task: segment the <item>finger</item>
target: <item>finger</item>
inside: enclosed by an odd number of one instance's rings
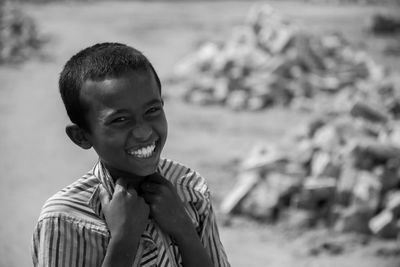
[[[157,172],[154,173],[146,177],[145,181],[147,181],[160,184],[167,184],[168,182],[168,180],[162,176],[162,175]]]
[[[100,184],[98,188],[99,192],[99,196],[100,200],[102,206],[104,207],[108,205],[110,201],[110,196],[106,189],[105,189],[103,185]]]
[[[143,192],[142,197],[146,203],[150,205],[157,202],[160,198],[158,194],[147,192]]]
[[[122,178],[118,178],[116,182],[115,187],[114,193],[116,192],[120,192],[127,191],[128,187],[128,184],[126,180]]]
[[[130,195],[135,196],[139,195],[138,194],[137,191],[134,186],[130,186],[128,185],[127,191]]]
[[[142,191],[147,193],[151,193],[155,194],[160,192],[160,186],[162,185],[153,182],[151,181],[146,181],[142,183],[141,182],[140,188]]]

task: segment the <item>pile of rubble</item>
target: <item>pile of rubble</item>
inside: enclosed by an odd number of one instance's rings
[[[255,147],[248,157],[242,161],[237,183],[231,192],[222,202],[221,211],[228,216],[236,214],[244,214],[260,220],[280,222],[293,219],[300,226],[310,227],[323,224],[344,232],[349,231],[375,235],[386,238],[397,238],[400,232],[400,124],[392,118],[394,113],[363,101],[354,103],[348,112],[340,113],[327,113],[310,121],[306,126],[292,134],[279,145],[262,145]]]
[[[383,13],[378,13],[373,15],[367,24],[367,30],[373,34],[379,36],[384,36],[386,39],[385,43],[383,46],[383,50],[384,54],[394,56],[400,56],[400,11],[398,15]]]
[[[0,64],[9,63],[16,63],[21,62],[31,57],[42,45],[45,41],[44,37],[39,36],[36,26],[32,18],[23,13],[20,7],[8,1],[0,0]]]
[[[400,3],[400,1],[398,0],[304,0],[307,2],[311,2],[317,4],[357,4],[373,5],[399,5]]]
[[[331,104],[336,96],[341,98],[351,95],[368,93],[386,85],[390,79],[388,70],[374,62],[366,53],[352,46],[339,34],[334,33],[317,36],[302,31],[267,5],[257,6],[250,10],[245,23],[234,30],[233,34],[224,42],[206,42],[194,53],[183,59],[174,69],[175,80],[184,85],[184,99],[190,102],[206,105],[211,104],[217,104],[226,105],[235,110],[259,110],[275,105],[279,105],[299,107],[309,107],[311,102],[317,102],[316,97],[329,98]],[[369,90],[365,90],[366,85]]]
[[[374,15],[371,19],[369,23],[369,29],[372,33],[377,34],[383,34],[381,35],[388,34],[392,34],[399,33],[400,31],[400,19],[399,15],[396,16],[388,14],[383,14],[379,13]]]

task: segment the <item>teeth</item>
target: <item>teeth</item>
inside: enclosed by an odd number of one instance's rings
[[[154,143],[150,145],[149,146],[140,148],[141,149],[133,150],[128,150],[128,154],[134,156],[138,158],[146,158],[151,157],[155,149],[155,143]]]

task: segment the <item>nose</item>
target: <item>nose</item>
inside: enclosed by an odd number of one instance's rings
[[[149,125],[145,124],[139,124],[141,125],[137,125],[133,128],[132,133],[134,138],[140,141],[145,141],[149,139],[151,137],[152,133],[152,129]]]

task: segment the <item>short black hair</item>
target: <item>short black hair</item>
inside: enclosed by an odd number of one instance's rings
[[[152,71],[155,77],[161,94],[161,82],[154,68],[148,59],[138,50],[130,46],[119,43],[111,43],[107,42],[93,45],[82,50],[68,60],[63,69],[60,75],[59,82],[59,90],[68,115],[72,123],[76,124],[83,129],[90,131],[89,125],[86,119],[86,114],[88,110],[88,106],[80,98],[82,86],[86,80],[101,80],[110,77],[116,77],[130,70],[138,71],[139,70]]]

